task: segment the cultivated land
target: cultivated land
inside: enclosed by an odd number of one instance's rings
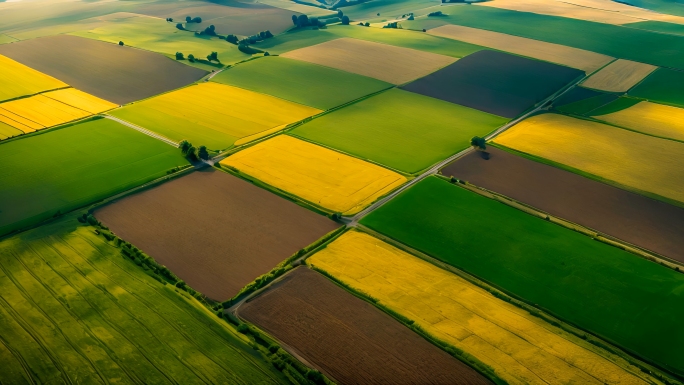
[[[645,384],[648,377],[618,357],[556,327],[522,309],[495,297],[487,291],[459,277],[364,233],[349,231],[307,260],[309,264],[325,271],[346,284],[378,300],[382,304],[410,319],[430,334],[464,351],[492,368],[499,377],[511,384],[529,384],[572,383],[595,384],[615,383],[626,384]]]
[[[680,236],[684,231],[684,209],[614,187],[551,166],[540,163],[491,147],[486,150],[490,153],[490,160],[484,160],[476,153],[469,154],[441,170],[443,175],[452,176],[506,196],[539,209],[552,215],[582,225],[600,232],[653,251],[684,263],[684,239]]]
[[[653,103],[642,101],[632,106],[610,114],[594,116],[596,118],[614,124],[648,134],[656,136],[684,141],[684,109]]]
[[[495,139],[496,143],[521,152],[562,164],[582,173],[587,173],[599,178],[614,182],[625,187],[684,202],[684,179],[680,165],[684,160],[684,143],[649,136],[612,126],[555,114],[544,114],[527,119],[501,134]]]
[[[117,106],[112,103],[108,102],[76,89],[72,88],[58,90],[42,94],[47,97],[76,108],[83,110],[92,114],[97,114],[111,109],[117,107]]]
[[[567,114],[588,115],[592,112],[619,99],[619,95],[612,93],[605,93],[578,86],[577,85],[560,97],[554,100],[553,105],[554,110],[557,110]]]
[[[684,340],[684,334],[679,333],[681,316],[684,311],[684,275],[675,271],[572,231],[453,185],[446,181],[431,177],[419,183],[364,218],[362,224],[476,276],[555,315],[681,375],[684,371],[684,352],[680,348]]]
[[[349,38],[341,38],[335,40],[288,52],[281,56],[293,59],[301,60],[375,78],[387,82],[395,84],[402,84],[426,75],[455,61],[453,58],[441,55],[384,44]]]
[[[681,91],[684,87],[684,72],[663,68],[659,68],[646,78],[638,85],[629,91],[629,95],[679,107],[684,107],[684,95]]]
[[[606,66],[583,82],[581,86],[611,92],[626,92],[655,70],[658,68],[652,65],[619,59]]]
[[[80,90],[117,104],[123,104],[142,99],[186,85],[203,77],[207,72],[183,65],[153,53],[94,40],[66,35],[58,35],[0,45],[0,53],[33,68],[63,81]]]
[[[323,111],[297,104],[281,99],[235,87],[211,82],[194,85],[112,111],[112,115],[161,134],[175,141],[188,140],[197,146],[204,145],[213,150],[219,150],[231,147],[239,139],[298,121]]]
[[[61,81],[37,71],[7,57],[0,55],[0,102],[6,100],[28,95],[34,94],[48,90],[66,87],[69,86]]]
[[[121,238],[135,245],[160,263],[166,266],[194,289],[215,300],[226,300],[233,297],[239,290],[259,276],[268,272],[285,259],[338,227],[335,222],[238,178],[219,171],[198,171],[154,188],[122,199],[96,210],[94,215]]]
[[[12,137],[24,134],[24,132],[9,125],[5,123],[3,123],[3,117],[4,116],[0,115],[0,140],[9,139],[7,138],[12,138]]]
[[[406,182],[406,177],[376,165],[285,135],[280,135],[241,151],[221,161],[221,165],[232,167],[249,176],[255,178],[289,194],[292,194],[324,209],[348,215],[355,214],[374,201]]]
[[[0,234],[5,234],[13,230],[32,225],[57,214],[66,212],[144,183],[164,175],[173,167],[186,165],[187,161],[181,155],[180,150],[110,120],[100,119],[21,139],[0,144],[0,217]]]
[[[638,18],[617,12],[613,12],[586,6],[579,6],[568,2],[564,2],[553,0],[549,1],[539,0],[525,0],[521,1],[509,0],[496,0],[476,4],[484,6],[524,12],[529,12],[546,15],[563,17],[609,24],[614,24],[619,25],[643,21],[644,19]],[[657,15],[655,13],[650,14]]]
[[[393,89],[318,118],[292,130],[291,135],[317,142],[356,156],[376,162],[407,173],[416,173],[468,146],[472,137],[476,135],[483,136],[505,123],[506,119],[465,107],[397,89]]]
[[[2,290],[0,301],[0,336],[2,340],[0,380],[4,383],[67,383],[76,380],[83,383],[195,383],[200,382],[223,383],[287,383],[286,379],[265,360],[252,350],[239,335],[193,298],[153,279],[140,268],[122,256],[121,251],[93,233],[93,227],[83,227],[72,217],[4,240],[0,244],[0,286]]]
[[[462,41],[533,58],[580,69],[588,74],[597,70],[612,61],[612,57],[588,51],[557,44],[548,43],[543,41],[535,40],[512,35],[456,25],[446,25],[428,30],[429,34]]]
[[[246,62],[219,73],[212,81],[275,96],[287,100],[322,110],[326,110],[390,87],[391,84],[374,79],[331,68],[296,60],[275,56],[269,56]]]
[[[405,90],[447,101],[508,118],[514,118],[547,98],[574,80],[585,75],[582,71],[495,51],[483,50],[472,54],[446,67],[402,87]]]
[[[410,383],[433,384],[453,383],[486,384],[491,383],[472,369],[433,345],[370,304],[352,295],[322,275],[304,267],[300,267],[261,295],[239,307],[239,315],[263,329],[290,347],[308,361],[341,384],[376,383]]]

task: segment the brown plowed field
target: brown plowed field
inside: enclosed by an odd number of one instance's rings
[[[194,289],[216,300],[225,300],[235,295],[240,289],[260,275],[268,272],[280,262],[339,226],[335,222],[238,178],[219,171],[208,170],[195,172],[146,191],[127,197],[96,210],[95,215],[116,234],[139,248],[172,271]]]
[[[352,295],[325,277],[307,268],[299,267],[260,296],[242,305],[238,310],[240,316],[260,327],[296,351],[296,353],[341,384],[489,384],[489,381],[471,368],[439,349],[370,304]]]
[[[0,53],[12,59],[58,79],[80,90],[117,104],[125,104],[184,86],[202,78],[208,72],[173,61],[162,55],[146,51],[90,39],[67,35],[56,35],[0,45]]]
[[[571,221],[656,252],[684,263],[684,210],[674,206],[604,184],[560,169],[511,154],[502,150],[489,147],[490,159],[485,161],[477,153],[472,153],[449,165],[442,170],[442,174],[465,180],[474,184],[499,193],[547,212],[555,216]]]

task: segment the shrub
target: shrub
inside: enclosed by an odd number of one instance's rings
[[[346,16],[342,16],[341,21],[343,25],[349,25],[350,20],[348,16],[344,15]]]
[[[119,41],[118,45],[120,46],[124,46],[124,45],[123,41]]]
[[[250,332],[249,328],[246,324],[242,323],[237,327],[237,331],[243,334],[247,334]]]
[[[177,29],[181,30],[185,30],[185,29],[182,23],[177,23],[176,26]]]
[[[226,41],[228,41],[230,43],[238,45],[238,37],[235,35],[231,34],[227,36],[226,37]]]
[[[428,14],[428,17],[445,16],[447,16],[440,11],[434,11],[436,12],[432,12]]]
[[[195,62],[195,58],[193,54],[189,54],[188,56],[188,60],[191,62]]]
[[[176,52],[175,56],[176,60],[184,60],[184,56],[183,53],[179,52]]]

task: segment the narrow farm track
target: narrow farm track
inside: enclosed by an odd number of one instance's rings
[[[109,115],[97,115],[114,121],[115,121],[130,128],[134,129],[142,133],[154,138],[162,141],[174,147],[179,147],[179,143],[175,142],[170,139],[149,130],[126,121]]]

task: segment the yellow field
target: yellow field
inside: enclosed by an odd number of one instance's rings
[[[22,96],[35,94],[44,91],[68,86],[67,84],[59,80],[44,74],[4,56],[0,54],[0,101],[16,98]]]
[[[406,182],[406,178],[394,172],[376,165],[285,135],[280,135],[243,150],[221,161],[222,165],[234,167],[242,172],[321,207],[347,215],[356,213],[383,195]]]
[[[615,58],[593,52],[561,45],[485,30],[455,25],[446,25],[428,30],[428,34],[462,41],[524,56],[559,64],[582,70],[589,74],[611,62]]]
[[[0,120],[0,140],[2,140],[23,134],[24,132],[4,123]]]
[[[570,3],[553,0],[495,0],[474,4],[477,5],[510,10],[562,17],[584,20],[602,23],[618,25],[643,21],[646,20],[619,13],[607,11],[600,9],[575,5]]]
[[[71,106],[88,112],[91,114],[97,114],[117,107],[117,105],[74,88],[69,88],[45,93],[43,95],[47,97]]]
[[[2,108],[3,104],[0,104],[0,122],[7,124],[24,132],[25,133],[29,133],[46,127],[39,124]]]
[[[684,24],[684,17],[659,13],[635,6],[629,5],[625,3],[620,3],[616,1],[594,0],[557,0],[583,7],[599,9],[619,13],[623,15],[631,16],[638,19],[666,22],[680,24]]]
[[[38,124],[44,127],[49,127],[88,116],[88,112],[73,107],[47,97],[41,94],[27,98],[19,99],[0,104],[1,108]]]
[[[642,80],[652,72],[658,68],[652,65],[640,63],[622,59],[618,59],[594,74],[582,83],[583,87],[591,88],[611,92],[626,92]]]
[[[638,131],[653,135],[684,141],[684,109],[653,103],[642,101],[635,105],[626,109],[613,113],[605,115],[595,116],[595,118]]]
[[[557,162],[623,185],[679,201],[684,203],[684,170],[681,166],[684,162],[684,143],[654,137],[599,123],[553,114],[542,114],[522,121],[495,138],[495,142],[510,148]]]
[[[349,231],[307,260],[309,264],[324,270],[348,285],[377,299],[382,304],[413,320],[430,334],[463,350],[493,368],[500,377],[512,384],[644,384],[641,372],[630,373],[614,362],[624,363],[621,359],[555,327],[525,311],[495,297],[486,291],[451,273],[422,260],[364,233]]]

